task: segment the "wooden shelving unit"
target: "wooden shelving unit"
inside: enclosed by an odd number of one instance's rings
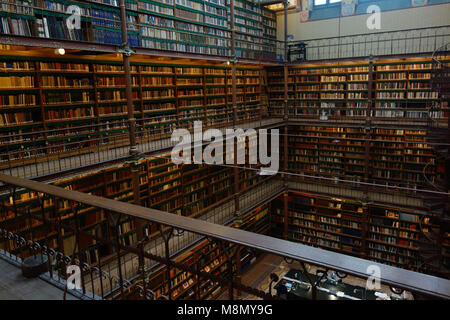
[[[170,153],[159,157],[150,158],[140,161],[139,168],[139,197],[141,205],[170,213],[187,216],[193,216],[222,200],[230,197],[234,194],[232,168],[193,164],[191,165],[176,165],[172,163]],[[72,178],[59,180],[53,184],[67,189],[96,195],[120,201],[132,203],[134,201],[131,170],[130,166],[124,164],[115,167],[81,175]],[[26,233],[26,236],[36,238],[40,231],[34,231],[42,229],[43,243],[52,239],[52,247],[58,248],[63,252],[70,254],[75,242],[74,234],[62,231],[63,245],[56,242],[56,238],[46,238],[42,222],[36,219],[30,235],[27,231],[27,218],[23,218],[23,224],[18,223],[14,218],[14,203],[19,210],[26,207],[31,209],[32,214],[41,214],[40,208],[37,204],[37,193],[21,191],[16,193],[16,200],[8,197],[2,199],[11,209],[8,215],[0,223],[12,228],[19,233]],[[80,226],[86,231],[109,233],[106,215],[94,208],[84,208],[78,207],[77,211],[80,219]],[[45,204],[45,211],[49,213],[52,219],[62,218],[60,221],[72,223],[74,218],[70,205],[67,201],[54,201],[54,199],[43,199]],[[119,234],[123,242],[128,245],[136,242],[136,228],[133,220],[121,221]],[[252,171],[241,175],[241,189],[244,190],[262,179]],[[89,263],[98,261],[98,257],[109,253],[103,249],[99,252],[94,243],[89,243],[82,247],[93,256],[86,259]],[[156,225],[151,227],[145,225],[147,236],[156,231]],[[17,226],[7,225],[13,221]],[[266,230],[259,225],[258,230]]]
[[[374,183],[383,184],[388,181],[390,185],[400,185],[415,188],[426,187],[428,182],[442,177],[442,172],[439,161],[426,141],[427,129],[403,128],[393,129],[392,127],[380,125],[370,131],[372,139],[369,145],[369,156],[367,160],[370,166],[367,172],[365,168],[366,161],[365,152],[365,128],[352,124],[341,124],[328,125],[320,123],[315,125],[303,125],[289,126],[288,148],[288,158],[289,172],[310,174],[355,181],[364,181],[364,175],[368,174],[369,181]]]
[[[0,82],[4,84],[0,94],[2,104],[0,108],[0,138],[2,142],[0,153],[16,152],[12,160],[30,157],[39,152],[43,155],[59,152],[69,152],[74,149],[87,148],[96,144],[99,137],[108,142],[108,136],[127,132],[127,106],[125,96],[125,84],[123,76],[123,67],[119,61],[96,61],[83,59],[39,58],[1,56],[0,61]],[[230,67],[204,64],[190,66],[136,61],[131,66],[132,93],[135,107],[135,116],[138,121],[138,130],[144,130],[144,136],[169,134],[176,125],[192,129],[194,121],[203,121],[203,128],[222,126],[232,122]],[[263,69],[255,67],[239,67],[240,92],[238,111],[238,123],[259,119],[260,95],[259,74]],[[0,160],[7,161],[5,156]],[[244,76],[248,80],[244,84]]]
[[[423,239],[421,228],[430,228],[429,220],[430,214],[425,211],[417,211],[372,204],[366,204],[352,200],[327,197],[295,192],[290,192],[288,200],[288,240],[294,241],[329,250],[373,260],[381,263],[423,272],[427,271],[418,253],[420,243]],[[271,203],[271,235],[281,237],[284,227],[284,220],[282,198]],[[447,256],[450,251],[449,238],[447,237],[442,244]]]
[[[127,38],[129,46],[210,55],[229,56],[231,38],[229,5],[223,0],[214,1],[210,0],[125,0],[128,27]],[[31,37],[91,42],[121,46],[122,42],[119,0],[97,0],[93,1],[83,0],[74,1],[60,0],[28,0],[16,1],[10,0],[2,2],[2,11],[0,17],[0,33],[5,34]],[[276,40],[276,16],[274,12],[247,0],[235,0],[235,21],[238,34],[237,56],[252,59],[262,56],[276,58],[276,45],[272,40]],[[72,15],[68,13],[70,6],[78,6],[81,16],[80,27],[72,30],[67,27],[66,20]]]
[[[293,118],[311,118],[325,120],[349,120],[364,119],[369,116],[375,120],[396,121],[400,118],[404,121],[426,121],[428,114],[428,110],[432,105],[436,107],[430,116],[437,120],[448,117],[448,107],[438,97],[437,93],[432,91],[430,86],[431,72],[431,58],[411,59],[378,60],[373,62],[373,72],[368,71],[370,62],[347,62],[318,64],[314,65],[306,64],[289,68],[288,84],[289,116]],[[282,70],[275,69],[268,72],[270,93],[270,112],[274,115],[282,115],[283,109],[284,93],[283,74]],[[374,105],[373,112],[369,114],[369,104],[373,101]],[[369,97],[369,87],[373,95]]]
[[[218,297],[223,290],[219,283],[215,283],[209,280],[199,279],[196,276],[184,271],[175,268],[168,271],[165,267],[150,271],[145,280],[147,289],[148,287],[155,293],[157,298],[169,295],[168,280],[170,279],[172,295],[172,300],[212,300]],[[194,267],[202,271],[225,277],[230,274],[230,269],[226,254],[221,246],[216,242],[205,239],[186,250],[174,259],[176,263],[182,263],[189,266]],[[264,234],[268,232],[269,209],[268,204],[247,213],[240,227],[246,230]],[[244,250],[240,252],[240,263],[241,269],[239,273],[243,272],[246,268],[256,260],[257,256],[254,252]],[[236,252],[237,248],[234,244],[226,248],[232,260],[233,269],[232,271],[235,275],[237,271],[237,257]]]

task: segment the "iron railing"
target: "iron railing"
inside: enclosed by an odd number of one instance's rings
[[[290,42],[289,45],[295,46],[301,43],[306,44],[306,60],[310,61],[315,60],[354,58],[363,57],[392,56],[399,55],[418,54],[422,53],[430,54],[443,45],[450,41],[450,26],[445,26],[422,28],[384,32],[375,32],[367,34],[359,34],[325,38],[312,39]]]
[[[333,270],[365,279],[374,275],[370,272],[374,268],[379,268],[380,274],[379,280],[386,285],[411,291],[417,294],[446,299],[450,298],[450,281],[345,255],[327,251],[209,222],[116,201],[0,174],[0,180],[11,188],[11,195],[2,201],[0,238],[3,248],[2,255],[20,261],[28,256],[35,255],[42,258],[48,266],[48,279],[63,280],[67,277],[66,270],[70,265],[77,265],[81,271],[81,288],[75,291],[80,296],[93,299],[122,299],[129,298],[152,299],[175,299],[176,285],[169,280],[162,281],[168,287],[164,294],[156,293],[150,282],[144,280],[163,267],[170,280],[170,269],[188,273],[201,286],[195,286],[195,291],[205,283],[216,283],[223,289],[228,288],[228,299],[236,299],[235,290],[266,299],[274,298],[269,287],[264,290],[244,285],[238,280],[238,272],[229,272],[236,263],[240,271],[240,252],[261,252],[278,256],[290,263],[296,261],[307,271],[309,265],[317,266],[328,271]],[[195,239],[200,237],[214,244],[221,257],[219,264],[225,266],[224,271],[216,274],[198,265],[172,257],[171,253],[180,236]],[[126,217],[143,219],[156,225],[159,232],[149,236],[146,241],[132,245],[125,245],[120,240],[119,222]],[[87,232],[80,227],[83,211],[87,207],[93,207],[104,213],[112,232],[107,236]],[[94,239],[98,245],[105,245],[115,248],[109,262],[102,260],[89,265],[83,252],[85,239]],[[52,247],[48,239],[53,232],[60,242],[64,232],[74,234],[77,243],[71,253],[62,252]],[[20,201],[14,196],[22,189],[35,192],[35,199],[27,206],[20,208]],[[56,204],[64,200],[70,204],[68,211],[75,221],[69,224],[60,214],[58,206],[49,206],[50,203]],[[44,240],[33,237],[33,224],[39,223],[48,232]],[[158,250],[150,250],[147,245],[155,239],[162,239],[163,246]],[[14,233],[14,223],[25,221],[22,234]],[[125,270],[134,264],[138,271],[134,276]],[[311,282],[312,291],[317,291],[319,283]],[[18,258],[10,252],[14,250],[18,253]],[[112,265],[116,266],[115,270],[110,269]],[[196,297],[203,296],[196,292]],[[184,250],[183,245],[177,249]],[[12,200],[13,205],[7,204]]]
[[[128,122],[124,120],[117,120],[104,123],[17,134],[17,139],[11,135],[0,136],[0,142],[5,143],[0,154],[0,172],[11,175],[24,178],[38,177],[77,168],[81,168],[106,162],[113,162],[117,160],[123,160],[129,157],[129,143]],[[178,121],[176,115],[167,115],[140,119],[136,120],[136,135],[139,153],[150,153],[165,150],[173,147],[176,143],[170,139],[173,130],[182,128],[193,131],[193,121]],[[261,127],[278,123],[280,119],[261,118],[259,112],[252,114],[244,113],[237,122],[240,128]],[[210,128],[216,128],[223,131],[233,123],[229,119],[225,119],[226,121],[207,126]],[[65,139],[61,141],[42,143],[42,139],[63,138],[65,134],[76,134],[82,138],[75,136],[71,139]],[[197,120],[201,121],[205,119],[203,117]]]

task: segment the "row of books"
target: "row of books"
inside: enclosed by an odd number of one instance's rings
[[[111,77],[104,76],[100,77],[97,77],[97,85],[103,87],[126,86],[126,82],[125,77]],[[131,76],[131,85],[135,86],[139,84],[139,78],[136,76]]]
[[[3,61],[5,62],[0,62],[0,70],[24,70],[28,71],[35,70],[35,64],[34,62],[24,61]]]
[[[49,1],[41,0],[35,0],[35,3],[36,7],[41,8],[47,9],[50,11],[54,11],[62,13],[67,13],[70,7],[70,6],[74,4],[72,1],[72,3],[68,2],[68,3],[59,2],[56,0]],[[90,16],[90,8],[86,6],[86,7],[81,5],[80,3],[76,3],[78,6],[80,15],[85,16]]]
[[[26,36],[33,36],[34,32],[33,31],[33,21],[28,19],[24,19],[8,17],[0,17],[0,33],[3,34],[15,35]]]
[[[92,80],[89,78],[73,77],[49,76],[42,76],[41,79],[41,83],[42,87],[52,87],[50,88],[59,87],[87,87],[92,86]]]
[[[33,113],[31,112],[21,112],[19,113],[0,113],[0,125],[1,125],[24,124],[33,122],[34,120]]]
[[[39,62],[41,72],[42,71],[72,71],[89,72],[89,65],[87,64],[74,63],[62,62]],[[98,69],[99,68],[104,65],[97,65]]]
[[[92,93],[88,92],[79,92],[73,91],[75,92],[45,92],[42,96],[42,102],[45,104],[63,104],[76,103],[85,102],[89,103],[89,102],[93,101]]]
[[[34,88],[35,84],[35,77],[33,76],[0,76],[0,88]]]
[[[335,74],[348,73],[355,73],[359,72],[363,73],[367,73],[369,70],[368,66],[353,66],[349,67],[343,67],[321,68],[313,69],[293,68],[289,70],[289,75],[297,75],[318,74],[330,74],[337,73]]]
[[[43,16],[39,18],[36,18],[37,32],[38,37],[44,38],[48,38],[65,39],[77,41],[87,41],[89,40],[86,26],[83,22],[83,26],[79,28],[68,28],[65,18],[52,16]]]
[[[415,63],[413,64],[400,64],[382,65],[378,65],[377,68],[378,71],[386,71],[407,70],[427,70],[431,69],[431,63]]]
[[[36,103],[36,95],[34,94],[10,94],[8,95],[0,95],[0,108],[5,107],[30,106],[34,106]]]
[[[46,113],[47,115],[46,120],[70,119],[76,119],[95,116],[94,110],[93,106],[89,108],[81,108],[71,109],[51,110],[47,110]]]
[[[33,13],[32,1],[30,0],[4,0],[0,3],[1,9],[2,11],[6,12],[17,13],[27,15],[32,15]]]
[[[113,115],[118,114],[122,115],[126,114],[127,110],[127,109],[126,105],[120,105],[118,106],[102,106],[98,107],[98,112],[100,116],[105,115]]]

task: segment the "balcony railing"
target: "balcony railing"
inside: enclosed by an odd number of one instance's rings
[[[221,263],[228,266],[228,270],[233,270],[233,266],[240,261],[240,253],[247,250],[271,254],[282,258],[289,263],[297,262],[307,273],[308,265],[325,268],[326,272],[332,270],[366,279],[373,276],[371,270],[379,267],[381,283],[394,287],[408,290],[416,294],[446,299],[450,299],[450,281],[333,252],[327,252],[323,250],[205,221],[201,219],[186,217],[68,190],[53,186],[0,174],[0,181],[11,187],[11,194],[3,196],[0,218],[0,238],[3,256],[21,262],[27,257],[35,256],[48,266],[47,278],[66,286],[67,268],[72,265],[80,268],[81,287],[74,292],[84,298],[99,299],[117,299],[134,298],[154,300],[157,296],[150,284],[145,279],[156,271],[155,267],[165,267],[170,280],[170,269],[177,269],[194,275],[197,282],[208,281],[219,284],[223,289],[228,288],[228,299],[237,298],[235,291],[248,293],[258,298],[267,299],[275,298],[271,293],[271,284],[264,290],[244,285],[238,280],[236,272],[225,272],[217,274],[204,269],[194,263],[174,259],[171,255],[171,251],[178,242],[178,236],[194,238],[200,237],[217,244],[217,248],[224,259]],[[156,237],[164,240],[162,249],[150,250],[144,242],[128,245],[123,244],[120,240],[119,222],[129,217],[142,219],[158,226],[158,232],[149,236],[146,241],[150,241]],[[87,207],[93,207],[106,214],[112,235],[101,236],[87,232],[80,227],[81,211]],[[49,243],[47,236],[42,239],[33,236],[33,227],[37,224],[56,236],[60,242],[64,232],[70,232],[76,236],[76,244],[71,253],[60,252]],[[96,245],[112,246],[114,253],[107,264],[103,260],[89,265],[83,252],[86,248],[81,239],[96,240]],[[49,210],[49,203],[57,204],[61,200],[69,201],[74,223],[69,224],[60,217],[57,205]],[[19,190],[34,191],[35,197],[26,207],[20,207],[15,195]],[[168,290],[166,295],[158,295],[159,299],[176,299],[174,284],[169,280],[164,280]],[[320,281],[310,283],[313,293],[313,299],[320,285]],[[129,277],[130,273],[125,270],[134,264],[138,271],[134,276]],[[19,221],[24,221],[20,234],[17,230]],[[145,265],[153,265],[152,270],[146,270]],[[117,266],[112,272],[111,264]],[[124,261],[124,256],[133,257]]]
[[[293,46],[302,43],[306,45],[306,61],[332,59],[359,58],[369,57],[416,54],[426,53],[430,54],[443,45],[450,41],[450,26],[446,26],[402,30],[387,32],[375,32],[367,34],[360,34],[345,36],[303,40],[288,43]]]
[[[38,177],[68,170],[75,169],[106,162],[121,161],[129,157],[129,136],[127,120],[117,120],[98,124],[75,126],[67,128],[16,134],[16,136],[6,135],[0,137],[0,159],[0,172],[10,175],[25,178]],[[176,115],[165,115],[136,120],[136,136],[139,152],[148,153],[167,150],[177,144],[171,140],[172,131],[178,128],[193,130],[193,121],[178,121]],[[262,118],[259,112],[253,113],[247,111],[238,117],[237,125],[243,129],[260,127],[279,123],[280,119]],[[232,125],[232,119],[226,119],[223,123],[210,124],[207,128],[216,128],[223,131]],[[58,137],[63,138],[65,134],[75,135],[72,139],[51,142],[44,144],[38,142],[45,137],[49,139]],[[202,127],[206,128],[205,120]],[[77,139],[76,135],[82,137]]]

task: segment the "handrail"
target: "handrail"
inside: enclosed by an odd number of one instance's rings
[[[242,230],[223,226],[200,220],[172,214],[158,210],[152,209],[68,190],[62,188],[0,174],[0,181],[6,184],[31,190],[103,209],[107,211],[123,214],[169,226],[194,233],[236,244],[245,246],[284,257],[340,271],[355,276],[364,278],[373,277],[369,270],[373,265],[380,269],[380,281],[389,285],[438,298],[450,299],[450,280],[419,273],[366,260],[320,249]]]
[[[378,57],[397,55],[426,53],[430,54],[444,42],[447,42],[450,36],[450,25],[420,28],[401,30],[397,30],[390,32],[384,31],[361,34],[335,36],[331,37],[299,40],[289,42],[288,45],[295,45],[301,43],[306,44],[306,61],[318,61],[328,59],[368,58],[369,56]]]
[[[380,31],[376,32],[366,33],[347,35],[335,36],[333,37],[319,38],[308,39],[295,41],[291,41],[292,44],[309,41],[313,41],[326,40],[341,38],[346,37],[370,36],[372,35],[387,34],[401,32],[419,31],[423,30],[436,29],[448,27],[450,27],[450,25],[441,25],[443,26],[423,27],[421,28],[407,29],[388,31]]]

